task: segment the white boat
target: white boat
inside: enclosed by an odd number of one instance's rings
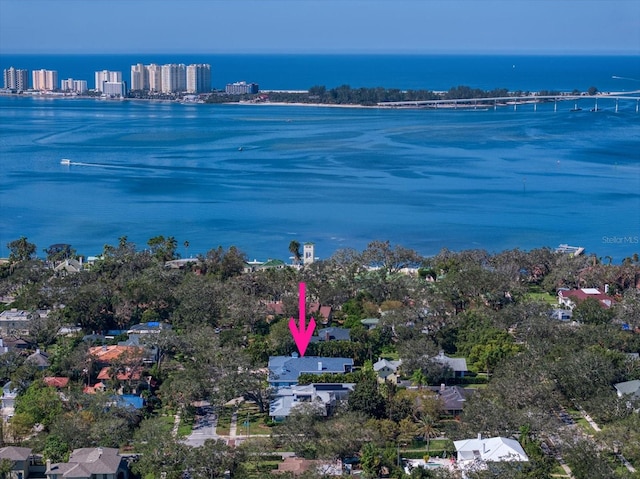
[[[69,159],[62,159],[60,162],[60,164],[65,165],[69,165],[71,164],[71,160]]]

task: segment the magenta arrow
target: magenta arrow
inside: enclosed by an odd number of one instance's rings
[[[307,329],[306,322],[305,308],[306,300],[306,283],[299,283],[299,325],[297,326],[293,317],[290,318],[289,324],[289,328],[299,351],[301,357],[304,355],[316,325],[314,318],[312,316]]]

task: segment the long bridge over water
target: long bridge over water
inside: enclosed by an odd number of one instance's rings
[[[635,113],[640,112],[640,90],[630,92],[600,93],[594,95],[574,94],[542,95],[512,96],[457,99],[444,99],[389,102],[379,102],[376,106],[390,108],[400,108],[463,109],[484,109],[511,106],[516,110],[519,105],[533,105],[533,110],[537,111],[537,104],[554,102],[554,112],[557,111],[558,102],[572,101],[576,103],[573,110],[579,110],[577,102],[593,101],[592,111],[599,111],[598,99],[615,100],[615,113],[619,111],[619,102],[635,102]]]

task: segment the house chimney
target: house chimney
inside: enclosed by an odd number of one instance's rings
[[[48,459],[46,461],[46,469],[45,473],[46,473],[50,472],[51,468],[51,461],[52,460]]]
[[[323,366],[321,361],[319,361],[318,364],[318,371],[322,371],[323,370]]]
[[[609,291],[609,284],[605,284],[604,287],[604,291],[606,295]]]
[[[482,440],[482,434],[480,433],[478,433],[478,437],[477,435],[478,440]]]
[[[327,330],[327,332],[325,332],[325,339],[326,341],[330,340],[330,334]]]
[[[444,393],[445,391],[445,387],[446,389],[445,383],[441,383],[440,388],[441,393]]]

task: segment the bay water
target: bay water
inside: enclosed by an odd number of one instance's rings
[[[7,242],[25,235],[41,250],[54,243],[69,243],[82,255],[96,255],[125,235],[141,248],[155,235],[175,236],[182,256],[196,255],[214,247],[236,245],[254,259],[287,258],[290,240],[315,242],[317,256],[326,257],[342,246],[363,249],[372,239],[390,240],[426,255],[449,249],[483,248],[493,252],[511,248],[527,249],[569,243],[618,261],[640,250],[640,120],[635,101],[621,101],[617,113],[614,100],[601,100],[593,113],[594,99],[580,99],[581,111],[572,111],[573,102],[531,105],[482,110],[406,110],[297,106],[184,104],[141,101],[68,100],[5,97],[0,97],[0,256],[8,255]],[[638,69],[638,57],[585,58],[573,78],[570,71],[498,84],[495,70],[467,71],[467,57],[442,57],[441,69],[449,72],[436,84],[419,87],[437,90],[460,84],[481,88],[505,87],[522,90],[587,88],[598,83],[588,71],[599,72],[602,90],[632,90]],[[386,67],[389,58],[365,56],[371,72],[386,71],[372,84],[358,84],[358,73],[344,66],[344,57],[322,57],[296,75],[294,67],[277,76],[272,70],[283,56],[260,57],[274,89],[303,89],[315,84],[415,88],[426,77],[400,68],[397,83]],[[56,68],[56,61],[82,69],[98,69],[71,57],[52,56],[38,68]],[[505,59],[505,71],[517,70],[527,59]],[[258,69],[249,77],[229,75],[229,80],[260,81]],[[37,68],[5,56],[15,68]],[[130,66],[131,56],[117,60]],[[347,69],[340,82],[340,67]]]

